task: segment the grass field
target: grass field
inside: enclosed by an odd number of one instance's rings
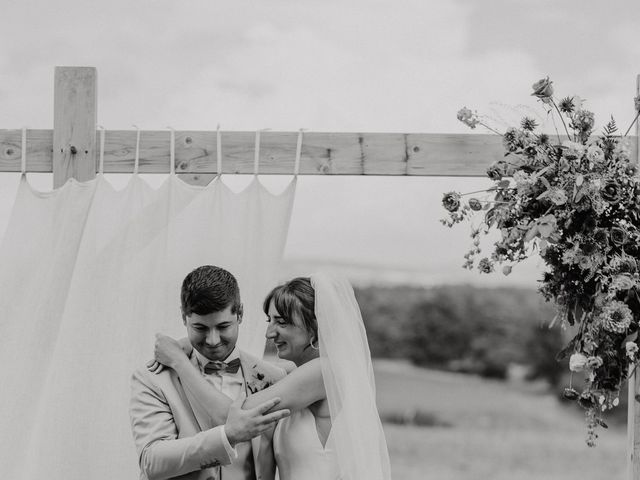
[[[394,480],[541,480],[623,480],[625,473],[625,454],[626,434],[623,426],[601,431],[597,448],[586,447],[584,421],[580,412],[562,404],[541,389],[525,384],[515,384],[483,379],[473,376],[420,369],[403,363],[380,360],[374,362],[380,415],[384,417],[418,409],[426,416],[448,426],[419,427],[384,423],[391,460]]]

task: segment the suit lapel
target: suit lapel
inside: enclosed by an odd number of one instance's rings
[[[184,389],[180,383],[188,402],[190,407],[193,412],[197,422],[200,431],[208,430],[214,427],[208,414],[199,406],[200,404],[188,389]],[[192,351],[190,358],[192,364],[195,369],[199,370],[196,358]]]

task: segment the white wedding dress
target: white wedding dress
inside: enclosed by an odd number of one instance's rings
[[[290,417],[281,420],[274,431],[273,449],[281,480],[390,480],[391,476],[387,446],[376,405],[375,386],[371,358],[361,314],[352,287],[347,280],[320,273],[311,276],[311,283],[315,292],[315,313],[318,324],[318,337],[322,374],[332,426],[324,448],[320,441],[316,427],[315,418],[308,408],[293,412]]]
[[[280,421],[275,428],[273,440],[273,447],[280,480],[339,480],[339,475],[337,462],[331,432],[328,437],[324,448],[321,442],[317,431],[314,416],[308,408],[293,412],[289,417]]]

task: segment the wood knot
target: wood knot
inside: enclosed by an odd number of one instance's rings
[[[73,155],[77,154],[77,148],[73,145],[71,145],[70,148],[70,153]]]
[[[15,151],[14,149],[9,147],[10,148],[6,148],[4,154],[5,152],[5,156],[10,157],[14,155]]]
[[[188,168],[189,164],[187,161],[181,161],[179,165],[179,169],[184,170],[186,170]]]
[[[413,150],[414,153],[418,153],[420,150],[421,149],[417,146],[414,146],[412,150]]]
[[[186,138],[185,136],[184,142],[186,145],[190,145],[194,142],[193,141],[192,137],[188,136]]]

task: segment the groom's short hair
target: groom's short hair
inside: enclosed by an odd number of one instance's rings
[[[182,284],[181,293],[181,306],[183,315],[188,316],[194,313],[201,315],[222,311],[231,305],[231,312],[242,316],[242,307],[237,279],[228,271],[217,266],[205,265],[195,269],[186,276]]]

